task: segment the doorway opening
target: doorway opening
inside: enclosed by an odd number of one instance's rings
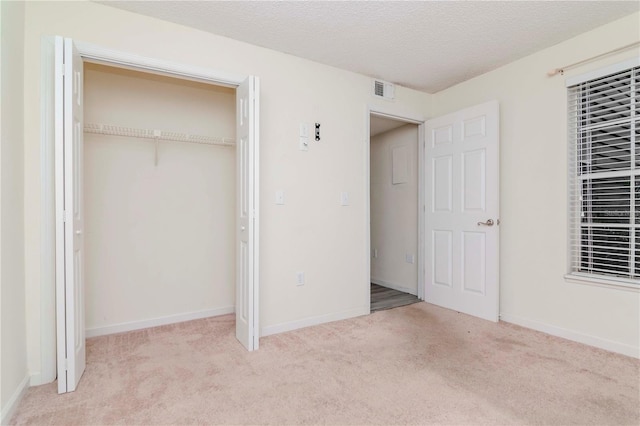
[[[420,235],[421,204],[420,189],[421,164],[419,160],[420,152],[420,127],[418,123],[404,119],[371,113],[369,123],[369,156],[370,274],[370,312],[403,306],[420,301],[421,240]]]
[[[390,108],[368,106],[366,132],[372,133],[372,122],[376,123],[378,117],[416,124],[418,128],[418,233],[417,258],[418,298],[426,302],[496,322],[499,315],[499,103],[494,100],[427,120],[409,116]],[[375,149],[369,138],[366,150],[373,151],[367,157],[365,177],[367,190],[371,190],[366,213],[370,219],[366,224],[368,237],[365,254],[368,262],[367,292],[371,299],[370,286],[376,277],[375,262],[380,255],[373,229],[376,225],[375,212],[374,175]],[[391,170],[387,172],[387,185],[399,184],[409,175],[402,166],[409,155],[406,149],[399,148],[396,154],[386,154]],[[412,253],[402,251],[394,257],[410,261]],[[384,208],[401,209],[391,198]],[[403,124],[390,122],[391,126]]]

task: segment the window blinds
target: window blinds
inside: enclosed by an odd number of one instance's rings
[[[569,160],[569,236],[570,274],[585,275],[620,281],[636,285],[640,284],[640,73],[639,66],[621,72],[584,82],[568,88]]]

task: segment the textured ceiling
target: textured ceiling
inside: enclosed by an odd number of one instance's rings
[[[640,1],[518,1],[504,2],[482,1],[428,1],[422,2],[400,1],[309,1],[303,2],[273,1],[108,1],[100,3],[195,28],[359,73],[423,91],[433,93],[491,70],[517,59],[639,10]]]

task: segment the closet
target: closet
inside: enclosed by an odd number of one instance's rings
[[[235,89],[90,63],[84,63],[84,158],[85,268],[85,324],[88,337],[189,319],[233,312],[235,300],[235,225],[236,217]]]

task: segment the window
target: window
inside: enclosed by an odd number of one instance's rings
[[[596,279],[640,288],[640,65],[631,67],[568,86],[569,162],[569,248],[570,254],[569,277]]]

